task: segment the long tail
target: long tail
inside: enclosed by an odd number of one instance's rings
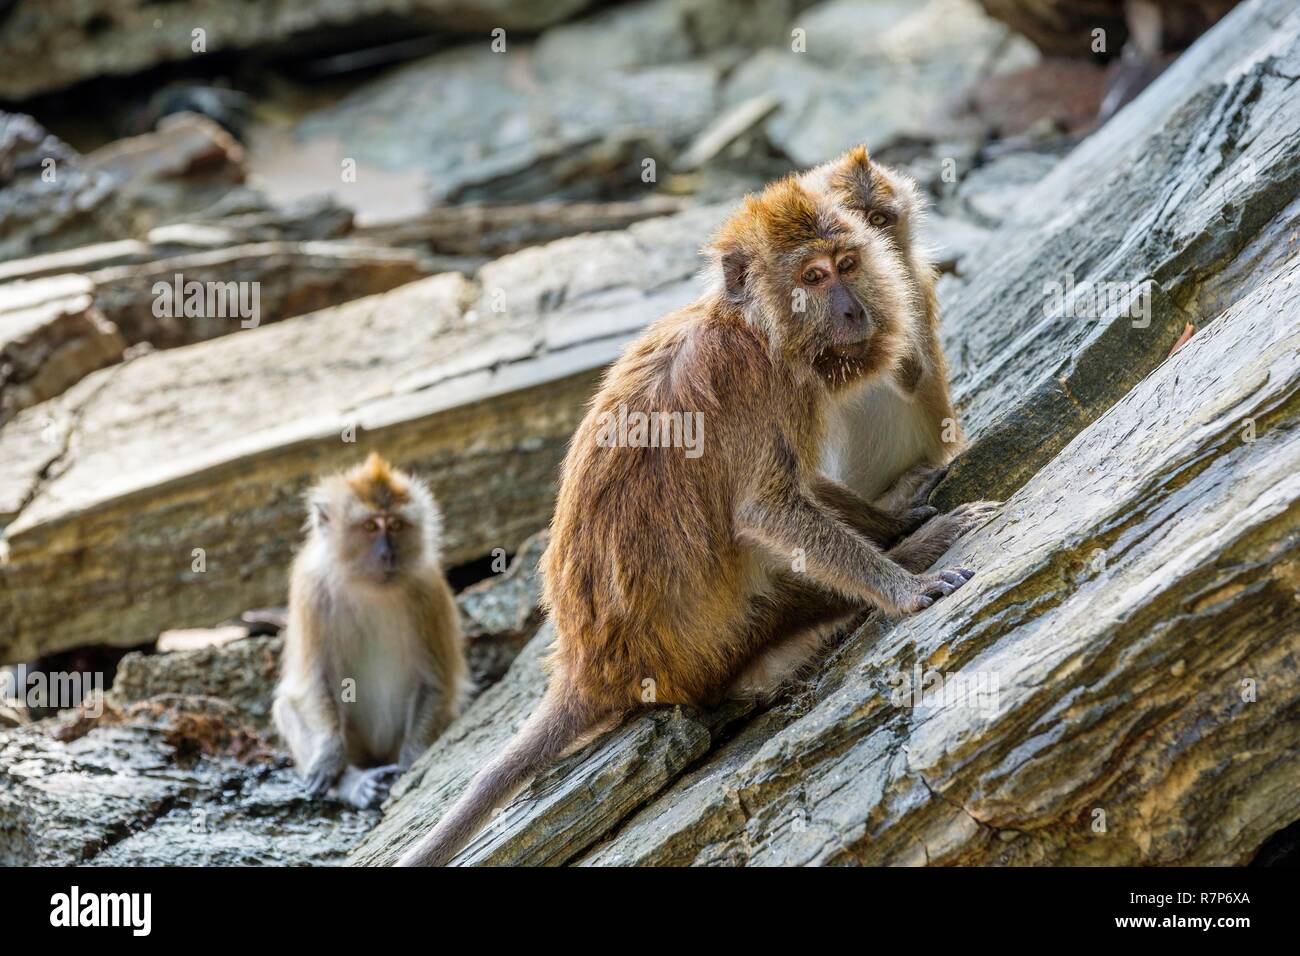
[[[447,864],[487,822],[494,810],[508,802],[523,784],[557,759],[596,723],[592,715],[569,702],[571,698],[552,687],[504,751],[475,776],[468,789],[425,837],[398,860],[397,866],[442,866]]]

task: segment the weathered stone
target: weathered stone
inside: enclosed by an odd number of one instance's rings
[[[864,141],[877,151],[904,137],[934,138],[943,128],[946,108],[962,89],[991,65],[1006,71],[1028,63],[1034,55],[1025,42],[1017,39],[999,51],[1008,31],[985,16],[971,0],[937,0],[920,6],[906,1],[859,3],[850,0],[829,0],[792,17],[779,45],[764,48],[741,64],[727,80],[723,99],[730,106],[768,92],[778,95],[783,106],[763,124],[769,140],[798,166],[812,165]]]
[[[113,201],[115,185],[110,175],[83,170],[79,154],[26,115],[0,112],[0,203],[0,260],[95,242],[109,237],[117,229],[119,239],[126,229],[124,217]]]
[[[943,508],[963,499],[1006,496],[1030,477],[1084,427],[1163,361],[1188,322],[1200,329],[1241,296],[1249,294],[1268,270],[1257,268],[1261,253],[1300,225],[1300,106],[1290,78],[1300,72],[1300,13],[1290,3],[1266,2],[1232,13],[1134,102],[1027,191],[986,245],[963,263],[964,281],[945,285],[943,340],[961,420],[976,439],[935,494],[934,503]],[[1051,294],[1073,285],[1079,296],[1073,303]],[[1149,315],[1140,296],[1149,288]]]
[[[101,257],[129,262],[139,250],[120,244],[129,238],[144,239],[157,227],[188,220],[218,219],[200,243],[206,247],[272,239],[315,239],[336,236],[351,226],[351,214],[321,197],[273,208],[259,192],[239,185],[244,177],[242,150],[221,127],[204,117],[189,113],[167,118],[159,131],[116,142],[86,157],[48,133],[28,115],[0,113],[0,250],[0,259],[48,255],[81,246],[98,246],[85,259],[88,266]],[[49,261],[2,267],[0,276],[29,278],[48,273]],[[166,246],[170,241],[165,234],[153,240],[155,246]],[[186,245],[184,232],[174,237]],[[152,254],[167,254],[159,247]]]
[[[353,242],[330,241],[322,242],[264,242],[193,253],[143,264],[116,266],[90,273],[95,303],[130,343],[147,342],[159,348],[191,344],[379,293],[430,275],[431,270],[415,252],[375,247]],[[184,289],[194,281],[221,292],[221,298],[204,305],[202,315],[184,314],[189,293]],[[167,288],[167,307],[160,308],[159,282]],[[241,308],[251,305],[255,282],[257,315]]]
[[[710,748],[711,735],[744,710],[734,706],[704,717],[681,708],[665,709],[632,722],[542,774],[457,857],[459,863],[495,865],[558,865],[601,837],[625,815],[676,777],[682,769]],[[555,634],[548,623],[537,633],[500,682],[482,694],[395,787],[383,821],[357,848],[352,862],[365,865],[390,864],[431,826],[466,786],[478,767],[502,747],[540,700],[546,682],[540,663]]]
[[[920,239],[931,248],[936,266],[943,272],[960,272],[960,263],[988,243],[992,234],[990,230],[963,219],[931,213],[925,219],[920,230]]]
[[[93,285],[82,277],[69,275],[56,278],[0,285],[0,426],[20,411],[54,396],[92,372],[121,360],[126,344],[117,327],[105,317],[93,298]]]
[[[979,0],[985,10],[1031,40],[1043,52],[1057,56],[1090,59],[1099,55],[1118,56],[1128,34],[1124,0]],[[1193,3],[1156,1],[1153,5],[1162,13],[1160,31],[1163,50],[1180,50],[1185,48],[1233,7],[1239,0],[1198,0]],[[1107,41],[1104,49],[1094,49],[1099,29]]]
[[[281,47],[292,42],[299,53],[307,42],[324,51],[409,36],[412,31],[478,32],[498,28],[531,32],[570,16],[588,4],[589,0],[364,0],[342,4],[326,0],[278,0],[237,7],[218,0],[183,0],[169,5],[164,16],[150,0],[94,0],[58,12],[37,0],[20,0],[0,25],[0,99],[20,99],[100,76],[126,75],[167,63],[191,60],[195,55],[195,28],[202,28],[205,54]]]
[[[0,432],[0,521],[5,523],[0,571],[0,660],[26,660],[57,647],[103,642],[130,645],[165,628],[216,624],[252,605],[282,602],[285,570],[301,523],[300,491],[319,473],[348,464],[372,446],[426,474],[444,505],[449,565],[510,547],[548,522],[555,470],[600,368],[646,323],[698,294],[698,245],[723,212],[709,207],[639,224],[624,232],[577,237],[521,252],[483,268],[476,285],[457,275],[436,276],[377,296],[185,349],[154,353],[90,376],[56,400],[21,414]]]
[[[720,67],[697,56],[690,37],[690,21],[677,0],[650,0],[602,10],[579,22],[553,27],[534,42],[509,38],[506,56],[492,51],[487,42],[444,50],[402,67],[363,86],[339,102],[308,115],[296,126],[292,142],[273,142],[265,153],[254,148],[251,165],[330,170],[336,184],[341,161],[353,160],[360,180],[389,172],[416,173],[430,205],[479,201],[516,202],[547,198],[590,200],[645,193],[644,160],[654,159],[665,174],[674,153],[710,122],[716,109]],[[340,201],[347,202],[354,183],[331,187]]]
[[[300,781],[284,761],[273,761],[246,749],[259,746],[257,734],[245,729],[228,707],[206,698],[175,697],[165,702],[149,701],[84,728],[71,724],[70,740],[55,737],[48,722],[0,732],[0,863],[7,865],[254,865],[323,865],[342,862],[344,853],[373,824],[377,811],[357,811],[334,801],[307,801]]]
[[[111,700],[124,706],[156,697],[174,695],[215,698],[238,708],[244,718],[264,731],[270,727],[270,709],[275,682],[278,678],[281,639],[277,637],[257,637],[230,641],[203,647],[152,654],[129,653],[119,662],[110,692]]]
[[[681,211],[686,205],[682,200],[666,196],[649,196],[639,200],[598,203],[533,203],[514,205],[466,205],[441,207],[398,221],[356,228],[352,238],[394,246],[413,246],[441,254],[473,257],[488,257],[505,254],[527,247],[582,233],[623,229],[642,220]]]
[[[457,597],[463,631],[466,638],[471,677],[477,688],[481,689],[501,679],[520,652],[536,632],[542,622],[539,562],[548,540],[548,532],[542,531],[525,541],[505,571],[465,589]]]
[[[127,187],[133,182],[186,177],[197,172],[215,171],[229,186],[244,180],[244,149],[229,133],[205,116],[187,112],[162,117],[156,131],[115,141],[85,156],[82,161],[88,172],[104,174]]]
[[[221,627],[211,628],[179,629],[164,631],[158,637],[156,647],[159,652],[186,651],[219,646],[249,637],[249,629],[242,625],[226,625]]]

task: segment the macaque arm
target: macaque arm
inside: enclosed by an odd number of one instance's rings
[[[937,513],[937,509],[927,505],[910,506],[901,504],[898,510],[887,510],[863,499],[831,478],[818,474],[810,480],[810,490],[817,503],[841,521],[877,546],[888,547],[918,528]]]
[[[347,765],[338,701],[330,686],[327,665],[326,639],[320,617],[307,596],[298,593],[291,601],[289,620],[289,646],[276,706],[277,725],[287,739],[299,770],[304,777],[310,796],[321,796],[336,781]]]
[[[771,475],[737,511],[738,532],[777,554],[789,557],[796,568],[802,557],[802,567],[818,584],[852,599],[874,603],[894,613],[906,613],[927,605],[917,603],[923,590],[911,574],[884,556],[871,542],[818,501],[813,492],[802,485],[793,472]]]

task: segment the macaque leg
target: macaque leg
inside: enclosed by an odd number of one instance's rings
[[[989,501],[977,501],[959,505],[950,512],[936,516],[889,551],[888,556],[908,571],[919,573],[926,571],[964,534],[985,523],[997,514],[1001,507],[1001,503]]]
[[[754,656],[729,685],[725,697],[769,699],[790,679],[817,657],[827,641],[859,608],[857,604],[814,585],[785,580],[756,610],[759,626],[772,642]],[[965,533],[990,520],[1001,507],[997,502],[980,501],[960,505],[951,512],[933,518],[887,552],[886,556],[913,574],[925,573]],[[964,568],[940,572],[955,584],[958,578],[969,579],[971,573]]]
[[[922,498],[918,504],[913,504],[911,494],[895,507],[892,501],[888,508],[866,501],[847,488],[832,479],[819,475],[813,479],[811,490],[817,502],[856,530],[874,544],[887,548],[937,514],[937,509],[927,505]]]
[[[454,702],[429,685],[423,685],[411,701],[407,717],[405,734],[397,765],[403,770],[408,769],[441,734],[454,718]]]
[[[292,755],[295,768],[303,775],[319,749],[315,736],[292,700],[286,697],[277,697],[273,703],[272,712],[274,722],[280,734],[284,739]]]
[[[774,591],[757,601],[752,618],[764,644],[730,683],[724,698],[770,700],[781,687],[815,659],[834,632],[860,608],[853,602],[812,584],[786,578]]]
[[[336,735],[328,731],[316,729],[296,698],[281,695],[274,702],[272,712],[277,729],[286,742],[293,757],[295,769],[302,778],[309,797],[314,799],[322,796],[332,788],[346,768],[346,759],[342,742]]]

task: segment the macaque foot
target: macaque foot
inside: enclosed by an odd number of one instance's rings
[[[308,769],[304,777],[304,788],[309,799],[319,799],[325,795],[344,772],[345,760],[341,749],[330,748],[321,754]]]
[[[358,809],[368,809],[377,807],[387,798],[390,788],[402,771],[397,763],[384,766],[362,770],[354,768],[348,768],[339,784],[338,791],[339,797]]]
[[[944,515],[953,522],[956,527],[956,533],[954,537],[958,537],[985,524],[999,513],[1002,507],[1002,502],[986,501],[965,502]]]
[[[973,569],[963,568],[948,568],[931,575],[923,576],[923,592],[918,596],[915,611],[932,606],[934,602],[940,598],[948,596],[967,582],[974,574]]]
[[[919,507],[927,505],[930,497],[937,486],[949,472],[949,466],[932,467],[923,465],[915,467],[905,474],[904,479],[914,482],[915,486],[912,497],[912,504]]]

